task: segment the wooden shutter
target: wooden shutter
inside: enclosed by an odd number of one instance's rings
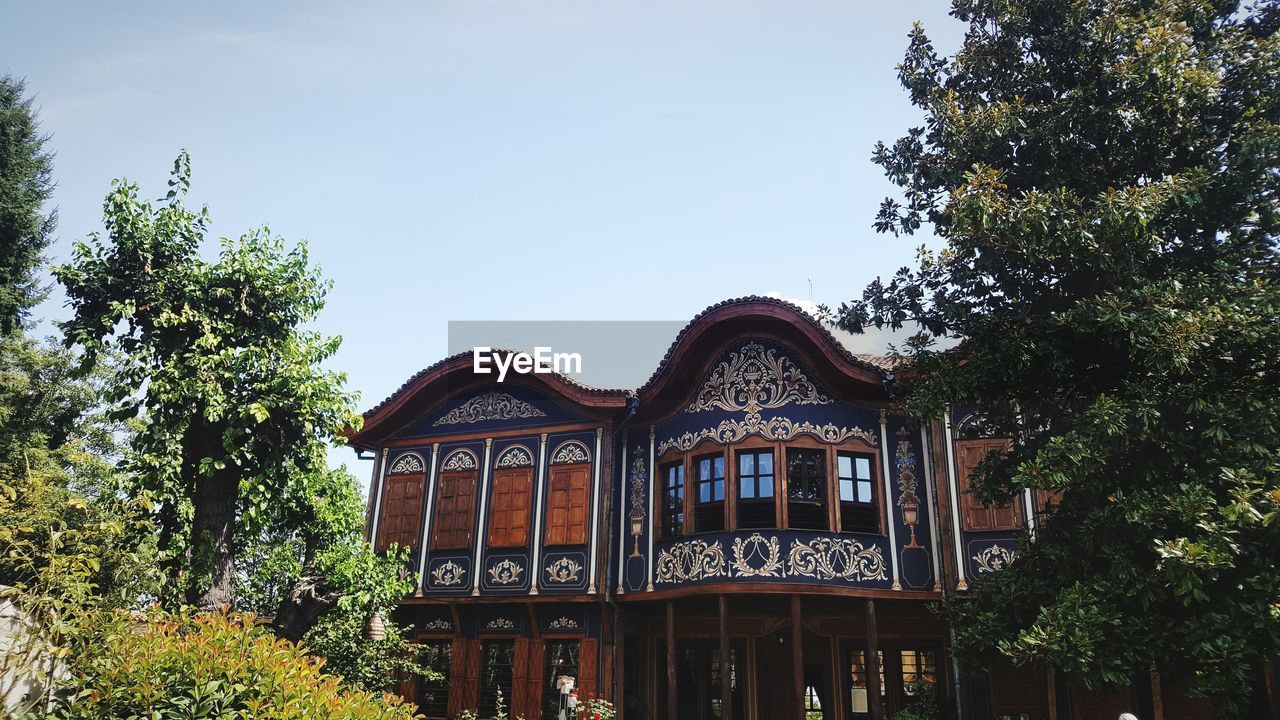
[[[527,545],[532,493],[532,468],[514,468],[494,471],[489,526],[488,541],[489,547],[522,547]]]
[[[553,466],[549,486],[547,514],[548,523],[544,542],[548,545],[576,545],[585,544],[587,540],[587,525],[589,502],[589,463]]]
[[[481,674],[481,641],[477,639],[465,640],[465,655],[463,659],[463,670],[461,699],[462,705],[461,710],[478,708],[479,700],[479,682]]]
[[[525,638],[515,639],[511,694],[509,701],[510,716],[525,715],[522,711],[528,704],[528,692],[529,684],[527,679],[531,671],[536,677],[538,670],[530,669],[529,660],[529,640]]]
[[[464,687],[464,680],[466,676],[466,658],[468,642],[465,638],[453,638],[451,644],[451,651],[450,656],[451,662],[449,682],[450,686],[448,708],[448,713],[451,718],[469,707],[474,708],[474,704],[470,706],[465,706]]]
[[[963,528],[968,531],[1011,530],[1021,527],[1020,501],[1016,501],[1003,505],[990,506],[979,503],[972,489],[971,477],[978,464],[993,450],[1001,450],[1009,448],[1009,441],[1001,439],[959,441],[956,443],[957,465],[957,479],[960,492],[960,511]]]
[[[421,518],[422,496],[425,475],[390,475],[387,479],[382,508],[382,516],[379,523],[379,534],[376,548],[379,552],[387,550],[392,543],[417,550]]]
[[[578,684],[580,688],[579,697],[585,700],[591,692],[599,694],[597,666],[598,642],[597,638],[584,638],[580,641],[579,650],[579,673]]]
[[[473,470],[464,472],[442,473],[440,477],[433,531],[432,549],[456,549],[467,548],[471,544],[475,507],[476,474]]]
[[[526,694],[523,715],[530,720],[539,720],[542,716],[542,696],[545,667],[545,646],[543,640],[535,638],[528,641],[527,650],[527,665],[529,671],[525,679],[526,685]],[[513,713],[517,707],[513,705]]]

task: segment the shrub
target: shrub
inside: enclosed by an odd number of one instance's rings
[[[905,707],[893,716],[892,720],[940,720],[943,716],[939,706],[938,689],[935,684],[918,677],[909,687],[909,697]]]
[[[70,660],[71,684],[62,695],[51,717],[69,720],[146,717],[152,720],[169,720],[214,717],[230,720],[254,718],[292,719],[328,719],[409,720],[414,717],[414,707],[395,697],[350,689],[322,670],[323,661],[310,657],[302,647],[275,638],[250,615],[203,614],[192,616],[176,616],[155,612],[147,614],[112,613],[99,615],[74,642]]]

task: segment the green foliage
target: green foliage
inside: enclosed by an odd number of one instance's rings
[[[276,639],[256,623],[254,616],[213,614],[170,616],[161,613],[101,614],[72,647],[78,658],[72,669],[71,683],[51,718],[70,720],[147,717],[156,720],[216,717],[220,718],[393,719],[414,717],[413,706],[393,696],[362,692],[343,687],[338,678],[322,671],[322,662],[310,657],[297,645]]]
[[[309,651],[326,659],[326,668],[352,686],[369,690],[384,690],[394,678],[431,674],[418,664],[403,629],[391,619],[400,600],[415,588],[412,576],[406,572],[409,557],[405,549],[379,556],[363,538],[364,504],[355,479],[343,468],[303,476],[289,487],[287,497],[268,518],[271,524],[240,563],[244,574],[238,607],[267,614],[275,613],[309,574],[326,590],[326,604],[315,623],[299,633]],[[366,638],[365,627],[375,614],[382,619],[386,637],[377,641]]]
[[[326,612],[304,636],[304,644],[313,652],[327,659],[329,671],[339,675],[354,686],[370,690],[386,688],[393,678],[415,675],[434,677],[432,673],[418,664],[403,629],[392,620],[393,611],[400,600],[413,591],[414,583],[411,575],[404,571],[408,557],[404,550],[380,556],[366,543],[358,541],[337,545],[321,554],[317,561],[326,579],[340,594],[335,607]],[[366,638],[365,628],[375,614],[383,621],[385,637],[379,640]]]
[[[862,299],[839,309],[844,327],[920,325],[905,353],[917,368],[905,379],[907,409],[922,417],[938,417],[946,407],[981,407],[994,434],[1014,439],[1011,452],[981,465],[975,479],[985,499],[1005,498],[1025,487],[1065,491],[1059,509],[1023,545],[1016,562],[947,607],[956,628],[955,649],[970,661],[989,657],[996,649],[1015,660],[1056,667],[1094,684],[1120,681],[1154,666],[1167,675],[1192,677],[1197,692],[1212,694],[1223,714],[1238,715],[1266,659],[1280,654],[1280,521],[1280,260],[1276,249],[1280,220],[1280,7],[1272,3],[1112,0],[956,0],[951,14],[969,26],[963,45],[953,57],[939,58],[920,26],[913,30],[899,77],[926,121],[891,146],[878,145],[874,157],[904,194],[881,205],[877,230],[909,234],[928,222],[947,247],[938,254],[921,249],[918,265],[868,287]],[[939,335],[959,340],[955,350],[937,351],[929,341]]]
[[[130,498],[119,493],[120,478],[114,467],[120,453],[119,439],[128,437],[128,428],[105,417],[98,404],[102,386],[111,380],[107,371],[97,367],[87,375],[77,371],[77,360],[66,351],[34,342],[17,334],[0,338],[0,489],[6,490],[0,500],[0,585],[24,586],[86,581],[113,606],[127,606],[155,591],[154,550],[146,497]],[[89,576],[63,575],[57,568],[78,552],[95,567]]]
[[[938,688],[933,684],[922,678],[918,678],[910,685],[907,703],[903,709],[893,715],[891,720],[943,720],[944,714],[940,706]]]
[[[207,210],[190,211],[182,203],[190,185],[189,159],[184,152],[175,163],[169,193],[159,206],[140,200],[138,186],[117,180],[104,205],[106,234],[76,245],[73,262],[54,269],[76,315],[62,326],[69,342],[82,347],[90,361],[109,351],[119,353],[121,378],[111,398],[123,416],[139,418],[141,426],[132,443],[127,466],[140,487],[155,497],[162,548],[168,555],[169,603],[175,604],[182,590],[188,602],[207,609],[234,605],[238,525],[257,526],[289,494],[292,483],[324,468],[326,444],[341,427],[359,423],[343,374],[322,370],[320,365],[336,351],[340,340],[299,329],[318,315],[329,285],[310,264],[304,244],[290,250],[264,227],[235,240],[221,239],[217,262],[200,257],[209,218]]]
[[[41,133],[31,99],[24,97],[26,83],[8,75],[0,76],[0,335],[9,335],[21,330],[23,321],[29,309],[43,298],[44,294],[35,274],[42,263],[42,254],[51,241],[56,222],[56,212],[42,212],[52,193],[52,156],[44,147],[47,137]]]

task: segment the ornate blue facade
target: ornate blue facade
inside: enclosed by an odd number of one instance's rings
[[[448,681],[404,687],[432,718],[491,704],[491,685],[502,687],[514,716],[555,718],[555,678],[568,673],[583,690],[607,693],[629,719],[662,718],[865,718],[878,720],[903,706],[915,679],[931,680],[977,717],[1045,717],[1065,702],[1042,673],[1018,675],[1020,691],[960,678],[947,658],[947,630],[927,605],[1014,561],[1022,533],[1032,531],[1045,500],[1028,495],[1009,508],[981,507],[964,489],[976,459],[1001,440],[983,436],[976,412],[953,413],[925,426],[893,411],[890,369],[883,359],[854,356],[815,320],[790,304],[766,298],[745,298],[712,307],[686,325],[648,382],[635,390],[597,390],[556,375],[518,375],[502,383],[471,373],[471,356],[453,356],[425,370],[365,416],[365,424],[348,442],[377,456],[370,494],[369,537],[410,547],[418,588],[399,611],[432,658],[446,658]]]

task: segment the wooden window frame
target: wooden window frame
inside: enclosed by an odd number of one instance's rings
[[[750,528],[754,529],[785,529],[785,502],[780,502],[778,497],[785,497],[785,472],[779,472],[778,460],[783,443],[769,441],[762,438],[752,437],[730,447],[731,468],[733,500],[733,526],[736,531],[740,525],[738,513],[742,499],[740,495],[741,473],[740,456],[744,453],[772,452],[773,474],[772,500],[774,507],[774,525],[768,528]],[[758,471],[753,477],[759,477]]]
[[[983,456],[994,450],[1007,450],[1011,442],[1006,439],[985,439],[957,440],[955,444],[957,484],[958,494],[957,510],[960,516],[962,529],[967,532],[1004,532],[1020,530],[1023,525],[1023,506],[1021,492],[1007,505],[999,506],[984,505],[978,502],[971,480],[972,473],[982,458],[970,465],[966,451],[984,449]],[[1012,519],[1006,522],[1000,519],[1001,513]]]
[[[584,545],[588,543],[590,532],[590,514],[592,483],[592,461],[587,462],[554,464],[550,466],[547,479],[547,492],[546,505],[544,509],[546,521],[543,538],[544,547],[558,547]],[[556,488],[557,472],[573,472],[582,471],[581,489],[583,500],[581,507],[576,507],[572,501],[573,492],[578,486],[571,485],[566,491]],[[557,504],[557,494],[566,493],[570,501],[563,507],[565,520],[562,524],[558,524],[556,518]],[[574,509],[581,510],[581,523],[574,522]],[[571,535],[571,529],[581,525],[581,535]],[[564,538],[554,537],[559,531],[563,531]]]
[[[553,643],[577,643],[574,671],[572,676],[577,680],[581,675],[582,646],[583,636],[579,635],[569,635],[556,634],[542,636],[543,652],[542,667],[538,669],[539,684],[542,690],[537,697],[539,713],[533,720],[543,720],[548,697],[548,691],[552,689],[546,684],[549,678],[546,677],[551,659],[549,646]]]
[[[832,525],[831,513],[834,479],[834,455],[832,451],[833,446],[808,437],[799,437],[786,442],[778,443],[779,450],[775,453],[775,474],[777,466],[777,458],[782,457],[782,475],[784,479],[782,484],[785,502],[779,503],[786,506],[781,514],[785,524],[781,528],[815,532],[830,532],[835,525]],[[824,482],[825,486],[824,511],[827,520],[825,528],[818,529],[808,528],[792,528],[790,514],[790,485],[788,452],[792,450],[815,451],[823,453]]]
[[[448,650],[449,662],[443,669],[442,677],[436,681],[445,694],[445,715],[430,715],[422,708],[421,693],[431,684],[425,678],[419,677],[414,679],[414,701],[419,704],[423,716],[429,720],[446,720],[449,716],[448,711],[449,695],[453,692],[452,679],[450,669],[454,660],[453,655],[454,640],[449,637],[419,637],[414,644],[416,653],[420,659],[423,645],[442,646]]]
[[[884,528],[884,516],[881,499],[883,495],[882,480],[878,471],[880,458],[877,451],[861,446],[852,446],[844,445],[836,448],[833,454],[834,480],[833,527],[839,532],[855,533],[860,531],[844,530],[843,514],[845,505],[870,507],[875,513],[877,527],[874,533],[883,534]],[[856,469],[858,458],[869,459],[870,469],[871,502],[867,503],[843,500],[840,490],[839,460],[843,456],[850,457],[853,462],[854,474],[852,479],[855,489],[859,480]]]
[[[500,468],[492,470],[491,494],[488,512],[488,546],[495,548],[511,548],[526,547],[529,541],[533,493],[534,467],[528,466],[515,468]],[[512,506],[498,510],[499,498],[505,492]],[[512,487],[503,491],[499,483],[509,483]],[[499,522],[499,513],[505,514],[506,522]],[[524,521],[518,524],[517,519]]]
[[[470,548],[474,539],[479,483],[479,471],[475,469],[448,471],[441,471],[437,476],[435,506],[432,527],[431,550],[456,550]],[[455,505],[445,509],[445,489],[456,483],[471,482],[470,501],[464,512]],[[465,536],[461,540],[455,537],[460,531],[458,517],[462,517],[466,519]],[[455,491],[452,496],[456,498],[460,494]]]
[[[658,520],[656,530],[658,539],[666,540],[681,537],[690,534],[689,477],[686,456],[669,450],[657,461],[658,475],[654,502],[655,506],[654,515]],[[681,473],[680,491],[681,489],[679,527],[673,532],[667,527],[668,523],[666,500],[668,487],[667,480],[667,470],[680,467]]]
[[[393,543],[401,547],[406,547],[416,551],[419,545],[423,518],[423,501],[426,485],[426,473],[388,475],[384,483],[381,514],[378,525],[378,536],[375,540],[375,548],[377,552],[386,552]],[[393,495],[405,486],[416,487],[416,493],[410,501],[402,497],[393,499]],[[389,530],[393,518],[397,525],[394,533]],[[404,527],[408,518],[412,518],[409,528]],[[406,502],[413,502],[410,506],[406,507]]]
[[[729,454],[727,446],[715,445],[713,450],[706,447],[708,443],[704,442],[685,455],[687,467],[685,475],[687,503],[693,512],[686,512],[687,523],[692,526],[693,532],[724,532],[729,530],[730,485]],[[720,478],[723,498],[717,502],[721,504],[722,528],[702,531],[697,528],[696,512],[699,505],[715,504],[716,500],[706,503],[700,502],[700,485],[702,481],[698,474],[700,460],[716,458],[721,458],[723,474]],[[693,477],[693,492],[689,492],[689,479]]]

